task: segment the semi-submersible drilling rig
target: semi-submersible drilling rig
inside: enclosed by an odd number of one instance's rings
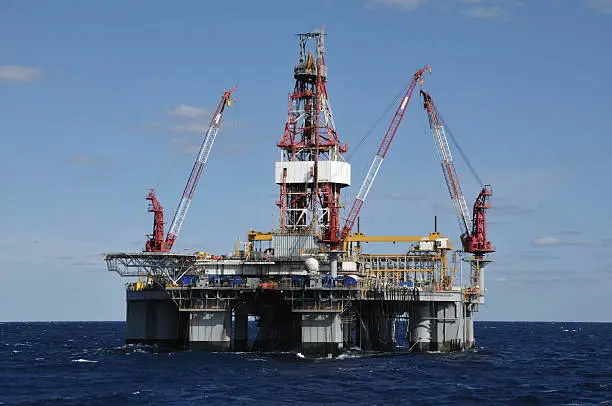
[[[369,236],[353,231],[358,216],[415,91],[430,68],[426,66],[415,73],[401,100],[343,224],[340,214],[342,189],[351,185],[351,167],[343,158],[348,146],[340,142],[326,88],[327,68],[324,57],[324,35],[322,31],[299,34],[299,59],[294,68],[295,87],[289,97],[288,117],[280,143],[281,159],[275,163],[275,182],[279,187],[280,225],[272,232],[249,231],[245,242],[237,244],[235,254],[219,256],[200,252],[192,254],[171,253],[221,123],[224,111],[232,102],[232,89],[224,93],[212,119],[169,230],[164,239],[164,211],[153,190],[147,195],[154,218],[153,234],[148,235],[145,251],[138,253],[111,253],[104,256],[109,269],[125,277],[138,277],[138,281],[127,284],[127,343],[155,343],[211,350],[258,351],[293,350],[308,354],[336,354],[353,346],[368,350],[389,350],[403,343],[403,348],[412,351],[453,351],[474,347],[473,313],[477,311],[484,298],[484,267],[489,261],[486,256],[494,250],[487,238],[485,213],[492,188],[484,185],[470,213],[460,186],[447,138],[450,134],[429,93],[420,91],[451,198],[456,207],[461,230],[462,250],[455,252],[449,240],[436,231],[425,236]],[[360,249],[363,242],[384,242],[407,243],[405,252],[391,255],[367,254]],[[462,262],[469,262],[468,283],[456,277]],[[249,333],[249,318],[256,320],[257,334]]]

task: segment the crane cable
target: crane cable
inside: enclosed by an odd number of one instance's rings
[[[399,99],[406,91],[410,82],[407,83],[393,99],[391,103],[386,108],[383,112],[366,132],[359,142],[357,143],[356,147],[351,150],[346,156],[347,160],[361,147],[374,130],[381,122],[387,115],[392,108],[397,105]]]
[[[405,93],[405,89],[409,87],[410,81],[396,94],[391,103],[387,106],[383,112],[375,121],[352,150],[344,157],[347,162],[365,142],[371,135],[376,128],[388,114],[393,107],[396,106],[401,96]],[[342,189],[341,192],[345,192]]]
[[[446,131],[445,131],[450,137],[453,144],[459,152],[462,158],[467,165],[470,171],[482,189],[484,186],[484,184],[480,178],[469,160],[458,143],[452,132],[448,126],[440,113],[436,108],[436,113],[440,119],[443,123]]]

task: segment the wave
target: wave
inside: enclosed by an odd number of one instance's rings
[[[94,360],[89,360],[81,358],[74,360],[72,360],[72,362],[87,363],[98,363],[98,361]]]

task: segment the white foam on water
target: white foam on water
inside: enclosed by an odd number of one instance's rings
[[[346,359],[355,359],[365,357],[365,355],[364,354],[350,353],[341,353],[341,354],[337,356],[338,361],[339,360]]]
[[[72,362],[91,363],[95,363],[99,362],[95,360],[90,360],[79,358],[81,359],[72,360]]]

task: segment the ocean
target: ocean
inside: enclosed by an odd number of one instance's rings
[[[256,354],[252,353],[210,353],[193,351],[167,352],[153,347],[124,345],[124,322],[43,322],[37,323],[0,323],[0,405],[214,405],[429,405],[502,404],[531,405],[544,404],[563,405],[612,404],[612,323],[577,323],[475,322],[476,349],[459,353],[398,354],[392,353],[364,353],[355,349],[337,358],[306,359],[295,353]]]

